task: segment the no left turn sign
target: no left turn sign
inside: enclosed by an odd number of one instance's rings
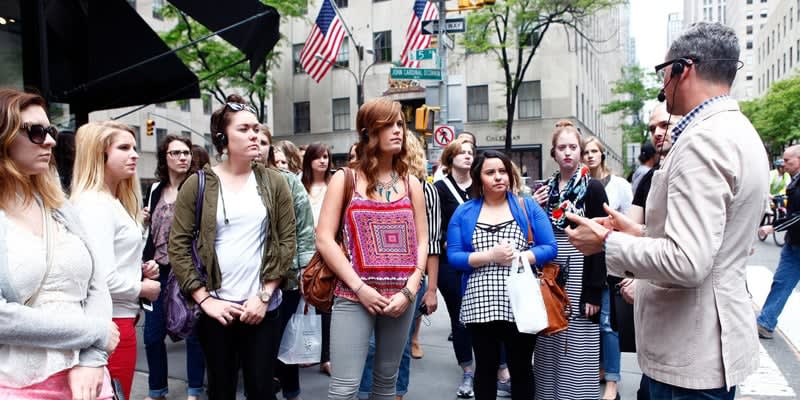
[[[435,129],[434,134],[434,139],[436,143],[442,147],[446,147],[449,143],[453,141],[455,137],[455,130],[454,126],[448,125],[440,125]]]

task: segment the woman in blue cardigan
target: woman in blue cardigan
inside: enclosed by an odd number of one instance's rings
[[[512,399],[532,399],[534,391],[531,359],[534,351],[536,335],[519,333],[516,327],[506,289],[506,282],[514,253],[522,253],[532,265],[546,263],[557,256],[557,244],[548,218],[542,209],[529,198],[524,199],[526,213],[520,205],[521,199],[513,194],[518,182],[509,158],[501,152],[491,150],[483,152],[471,168],[473,199],[458,207],[448,226],[447,254],[452,267],[465,272],[462,282],[463,297],[460,318],[470,331],[476,360],[475,385],[475,399],[496,399],[495,375],[499,364],[499,346],[504,343],[508,358],[508,364],[513,384]],[[534,246],[528,246],[527,232],[532,222]]]

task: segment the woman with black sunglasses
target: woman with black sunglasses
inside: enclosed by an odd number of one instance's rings
[[[111,299],[91,242],[87,240],[73,210],[66,201],[59,184],[52,155],[56,141],[57,131],[50,124],[45,111],[45,100],[40,96],[11,89],[0,89],[0,231],[0,322],[0,394],[0,398],[30,399],[35,398],[108,399],[113,394],[106,369],[108,354],[114,351],[119,341],[119,331],[111,319]]]
[[[206,361],[209,399],[235,399],[240,367],[243,373],[245,391],[249,399],[271,399],[275,360],[280,340],[279,308],[283,295],[281,288],[295,286],[297,278],[292,268],[296,252],[296,223],[292,196],[287,182],[279,172],[254,162],[260,156],[259,131],[261,126],[252,108],[240,96],[232,95],[227,98],[227,103],[212,114],[210,125],[214,144],[222,161],[214,167],[207,165],[202,169],[205,179],[204,192],[199,191],[200,174],[189,176],[178,193],[169,241],[169,260],[183,292],[188,299],[199,306],[202,312],[197,322],[196,330]],[[205,270],[203,275],[197,271],[192,256],[196,231],[196,254]],[[197,195],[203,197],[203,210],[196,210]],[[195,226],[196,212],[201,212],[200,226]]]

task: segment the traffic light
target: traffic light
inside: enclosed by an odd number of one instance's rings
[[[153,136],[155,127],[155,121],[152,119],[147,119],[146,122],[146,135],[149,136]]]
[[[440,109],[439,107],[435,107],[426,105],[422,105],[422,106],[416,109],[415,118],[415,130],[419,133],[430,134],[433,132],[436,118],[436,114]]]
[[[461,9],[466,9],[474,7],[471,0],[458,0],[458,8]]]

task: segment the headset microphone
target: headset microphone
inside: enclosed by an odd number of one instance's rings
[[[663,103],[666,99],[665,89],[662,86],[662,88],[659,92],[657,97],[658,101]]]

